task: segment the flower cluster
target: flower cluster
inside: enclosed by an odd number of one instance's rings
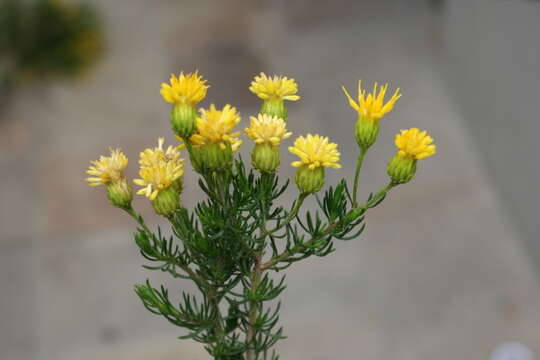
[[[160,229],[155,234],[132,206],[132,191],[124,172],[129,160],[119,149],[111,150],[110,156],[102,156],[89,167],[87,181],[93,186],[105,184],[110,202],[128,213],[139,225],[134,237],[142,256],[152,263],[145,268],[167,272],[175,278],[192,279],[201,297],[184,292],[177,307],[169,296],[169,290],[163,286],[156,288],[148,281],[135,287],[135,291],[149,311],[163,316],[172,323],[189,331],[183,338],[191,338],[203,344],[214,359],[260,359],[283,334],[275,327],[279,319],[279,306],[273,310],[266,304],[278,297],[285,287],[283,281],[274,281],[267,271],[280,271],[310,256],[323,257],[334,251],[333,239],[349,240],[358,237],[364,229],[364,214],[382,202],[393,187],[409,182],[415,176],[418,161],[436,154],[436,148],[427,132],[414,128],[402,131],[395,137],[396,153],[387,164],[388,183],[367,198],[363,204],[359,203],[357,193],[362,165],[368,149],[375,144],[379,131],[379,120],[391,111],[401,96],[399,89],[385,102],[388,85],[374,86],[372,93],[368,93],[359,86],[357,102],[343,89],[350,104],[358,114],[354,135],[359,147],[353,186],[345,179],[316,198],[319,211],[300,212],[305,199],[321,190],[325,184],[325,171],[342,168],[339,147],[327,137],[311,133],[299,136],[290,144],[286,143],[293,133],[287,129],[288,111],[284,101],[299,101],[298,86],[294,79],[260,73],[248,89],[262,99],[260,111],[249,118],[249,126],[244,128],[244,133],[251,142],[251,169],[247,169],[237,154],[242,142],[239,127],[242,117],[232,104],[195,108],[206,97],[208,85],[198,72],[172,76],[169,84],[162,84],[161,91],[164,101],[171,104],[170,122],[179,144],[165,146],[164,138],[158,138],[158,145],[140,152],[138,177],[132,182],[140,187],[136,193],[148,199],[156,213],[167,218],[173,234],[164,236]],[[181,150],[186,152],[192,169],[200,175],[198,183],[205,196],[191,211],[183,207],[181,196],[183,189],[184,161]],[[289,210],[278,202],[290,182],[280,180],[276,173],[281,164],[281,152],[286,144],[290,153],[297,157],[291,164],[295,171],[294,179],[298,192]]]
[[[133,181],[142,188],[136,192],[149,198],[159,214],[169,215],[178,209],[184,168],[180,150],[185,145],[194,169],[203,175],[209,171],[226,171],[231,168],[234,154],[241,145],[240,132],[234,130],[242,119],[236,108],[228,104],[219,110],[213,103],[208,109],[194,107],[205,98],[209,87],[198,72],[184,74],[182,71],[179,76],[171,75],[169,84],[163,83],[160,88],[164,101],[172,104],[171,125],[177,136],[185,144],[164,148],[164,138],[159,138],[157,147],[146,149],[140,154],[139,178]],[[244,129],[246,136],[254,142],[251,158],[253,167],[261,172],[274,173],[280,165],[280,144],[293,134],[287,130],[287,110],[283,100],[295,101],[299,99],[297,81],[286,77],[261,73],[251,82],[249,90],[263,100],[260,113],[250,117],[250,126]],[[300,158],[291,164],[297,168],[296,183],[301,192],[307,194],[317,192],[324,185],[324,168],[340,168],[340,153],[337,145],[324,136],[310,134],[296,138],[289,151]],[[361,149],[361,161],[367,150],[376,142],[379,130],[379,120],[391,111],[401,96],[399,87],[386,102],[387,84],[380,86],[376,83],[369,94],[358,81],[358,99],[354,100],[343,86],[343,90],[351,106],[358,114],[355,130],[355,137]],[[409,182],[416,173],[416,161],[435,154],[436,148],[427,132],[413,128],[397,134],[395,142],[398,151],[388,164],[388,173],[394,185]],[[131,206],[131,189],[122,173],[128,162],[126,156],[119,150],[111,150],[111,157],[102,156],[91,165],[87,173],[93,176],[87,179],[92,186],[107,184],[109,196],[121,207]],[[355,178],[354,191],[358,184]],[[359,160],[358,173],[361,165]]]

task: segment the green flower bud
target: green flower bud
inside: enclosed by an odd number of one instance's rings
[[[318,167],[312,170],[307,166],[302,166],[298,168],[295,179],[298,189],[303,193],[309,194],[314,193],[320,190],[324,184],[324,175],[325,177],[324,167]]]
[[[278,167],[280,163],[280,154],[279,147],[264,143],[262,144],[256,144],[251,155],[252,165],[257,169],[263,172],[274,172]]]
[[[407,157],[400,156],[396,154],[390,161],[387,168],[387,171],[394,184],[404,184],[410,181],[414,177],[416,170],[416,164],[417,160],[411,157],[405,156]]]
[[[357,120],[355,127],[355,137],[358,144],[361,148],[365,151],[374,144],[377,138],[379,131],[379,126],[378,122],[370,119],[366,119],[361,116]]]
[[[288,112],[283,100],[281,99],[271,98],[263,101],[260,112],[262,114],[266,114],[271,116],[275,116],[282,119],[286,122],[287,120]]]
[[[184,139],[188,139],[196,130],[196,120],[198,116],[198,113],[194,106],[186,104],[176,104],[173,108],[170,117],[171,125],[174,132],[180,137]]]
[[[232,166],[233,154],[231,144],[227,142],[223,142],[221,143],[211,143],[198,147],[192,147],[190,154],[190,159],[194,170],[200,173],[206,170],[221,170],[229,168]]]
[[[175,211],[179,209],[181,204],[179,193],[176,185],[172,185],[167,188],[160,190],[154,200],[151,200],[152,205],[156,213],[163,216],[168,216],[172,215]]]
[[[109,200],[113,206],[123,209],[127,209],[131,207],[132,197],[132,191],[131,187],[127,182],[125,178],[118,179],[120,180],[112,182],[107,185],[107,195]]]

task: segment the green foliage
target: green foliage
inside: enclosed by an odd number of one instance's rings
[[[10,0],[0,0],[0,86],[9,86],[12,82],[21,78],[31,78],[55,75],[76,75],[93,63],[102,52],[103,41],[96,12],[87,4],[67,4],[60,0],[36,0],[32,1]]]
[[[281,185],[275,173],[260,173],[246,170],[241,160],[237,160],[232,168],[218,172],[204,171],[198,185],[207,196],[191,211],[181,208],[168,218],[175,235],[166,238],[159,230],[155,233],[149,230],[143,219],[132,210],[127,210],[140,225],[135,235],[135,241],[143,257],[149,261],[147,269],[165,271],[174,277],[194,281],[200,294],[181,293],[180,302],[176,304],[171,298],[167,289],[147,282],[134,288],[149,312],[165,317],[169,322],[186,330],[183,340],[189,338],[204,344],[207,351],[214,359],[270,359],[275,360],[280,357],[270,349],[279,340],[285,338],[283,330],[279,325],[280,295],[285,289],[285,276],[271,276],[296,262],[311,256],[326,256],[335,250],[334,239],[348,240],[356,238],[364,231],[364,215],[367,210],[379,204],[393,185],[388,185],[361,206],[354,206],[346,181],[341,181],[337,186],[328,188],[322,197],[317,199],[319,210],[298,214],[307,194],[300,194],[289,211],[276,202],[287,188],[288,182]]]

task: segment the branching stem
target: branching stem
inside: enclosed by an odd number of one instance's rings
[[[310,194],[306,193],[301,193],[295,202],[293,207],[289,213],[286,219],[272,230],[266,230],[263,232],[262,237],[270,235],[278,231],[290,223],[297,215],[304,201],[307,197]]]
[[[394,185],[396,184],[390,183],[384,187],[374,196],[362,206],[354,208],[347,213],[341,220],[330,223],[326,227],[319,235],[313,237],[309,240],[302,244],[295,245],[292,249],[288,250],[264,263],[261,266],[263,271],[275,265],[280,262],[284,261],[298,252],[313,244],[317,241],[332,234],[334,230],[340,226],[346,221],[353,221],[356,219],[349,219],[350,215],[356,212],[360,216],[366,211],[383,198]]]

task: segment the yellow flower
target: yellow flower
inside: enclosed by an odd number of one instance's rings
[[[120,149],[110,149],[111,156],[102,156],[97,160],[91,161],[91,165],[86,173],[93,176],[86,179],[90,184],[90,186],[97,186],[103,184],[108,184],[123,179],[123,171],[128,163],[127,157],[122,153]]]
[[[158,138],[158,139],[158,146],[154,148],[148,148],[141,152],[140,157],[139,163],[141,167],[151,167],[156,163],[160,161],[183,161],[180,157],[180,149],[184,148],[183,143],[175,147],[169,145],[166,150],[163,149],[164,139],[163,137]]]
[[[295,140],[294,146],[289,147],[290,152],[300,157],[300,161],[296,161],[291,164],[295,167],[306,166],[311,170],[321,167],[341,168],[341,166],[338,162],[340,158],[340,154],[335,143],[330,143],[328,138],[317,135],[308,134],[305,138],[302,135]]]
[[[398,149],[397,155],[401,157],[408,157],[416,160],[420,160],[433,155],[436,153],[436,146],[432,144],[433,140],[430,136],[428,136],[426,131],[421,131],[417,128],[413,128],[406,130],[401,130],[400,134],[397,134],[395,140],[395,144]]]
[[[267,75],[261,72],[251,83],[249,90],[254,93],[260,98],[265,100],[270,99],[275,99],[295,101],[299,100],[300,96],[296,95],[298,90],[298,86],[295,80],[280,76],[274,75],[274,77],[267,77]]]
[[[269,144],[273,146],[279,146],[281,141],[281,140],[289,138],[292,134],[292,132],[287,132],[286,125],[284,120],[275,116],[271,116],[266,114],[259,114],[258,117],[251,116],[250,119],[251,123],[250,127],[245,129],[247,136],[257,144]]]
[[[230,143],[233,151],[237,151],[242,142],[238,137],[241,133],[237,132],[231,132],[236,125],[240,122],[240,116],[236,109],[230,105],[226,104],[222,110],[217,110],[213,103],[208,110],[204,109],[200,110],[201,114],[197,121],[197,132],[189,138],[195,147],[201,147],[208,144],[219,144],[220,148],[225,149],[226,147],[225,143]]]
[[[373,92],[366,95],[366,90],[362,90],[361,85],[361,81],[358,82],[358,102],[354,101],[347,91],[345,87],[341,87],[349,101],[351,107],[358,112],[359,117],[371,122],[376,122],[386,114],[392,110],[396,102],[401,96],[399,87],[394,93],[390,99],[384,104],[384,98],[388,87],[388,83],[378,88],[378,83],[374,84]]]
[[[163,138],[158,139],[158,147],[144,150],[140,155],[140,169],[139,173],[140,179],[135,179],[134,183],[144,187],[137,192],[137,194],[147,196],[150,200],[154,200],[158,195],[159,192],[168,188],[173,185],[177,184],[184,172],[183,161],[179,154],[178,147],[169,146],[167,150],[163,150]]]
[[[202,77],[197,71],[191,75],[191,73],[185,74],[182,71],[177,78],[173,73],[170,78],[170,84],[162,83],[160,92],[166,102],[174,104],[195,105],[205,98],[209,86],[204,84],[207,82]]]

